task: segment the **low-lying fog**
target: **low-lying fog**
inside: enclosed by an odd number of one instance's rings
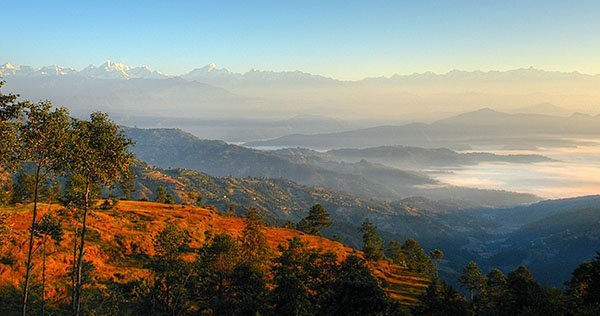
[[[575,148],[541,148],[535,151],[523,150],[491,150],[487,148],[480,148],[475,151],[484,151],[499,154],[540,154],[559,161],[528,164],[496,163],[484,163],[476,165],[456,168],[437,168],[428,170],[431,176],[441,181],[456,185],[492,189],[500,189],[535,194],[544,198],[562,198],[596,194],[600,193],[600,140],[584,140],[590,143],[594,143],[598,145],[582,146]]]

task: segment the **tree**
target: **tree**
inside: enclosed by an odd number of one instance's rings
[[[28,104],[25,124],[21,124],[19,156],[25,161],[30,162],[33,166],[33,210],[29,242],[22,302],[22,316],[27,314],[27,301],[32,263],[32,259],[37,213],[38,199],[42,182],[51,172],[61,172],[65,170],[68,150],[67,148],[71,134],[69,112],[64,108],[58,108],[53,110],[50,102],[42,102],[35,104]]]
[[[363,234],[363,240],[364,244],[363,247],[363,251],[367,260],[371,261],[375,261],[380,260],[384,258],[383,245],[383,239],[378,235],[377,228],[367,219],[361,224],[361,231]]]
[[[464,316],[469,315],[467,301],[451,286],[445,283],[440,283],[436,278],[430,284],[423,295],[421,295],[419,299],[420,303],[413,308],[414,315],[450,316]]]
[[[507,277],[507,284],[508,294],[506,299],[508,304],[508,313],[515,315],[552,315],[547,295],[543,288],[535,279],[532,273],[525,266],[519,266],[516,270],[509,273]]]
[[[315,314],[315,306],[311,303],[310,296],[310,290],[308,284],[308,270],[305,268],[308,261],[309,254],[306,248],[307,243],[303,242],[298,238],[294,237],[288,241],[287,247],[280,246],[279,250],[282,254],[274,260],[273,273],[274,289],[272,293],[272,299],[274,307],[273,313],[277,315],[311,315]]]
[[[403,264],[410,270],[420,273],[426,274],[430,274],[433,269],[433,264],[430,258],[423,249],[417,241],[413,239],[407,239],[402,245],[400,254],[397,258],[397,262]]]
[[[263,232],[265,223],[259,212],[256,208],[250,208],[244,220],[245,226],[240,239],[242,254],[246,261],[251,265],[255,264],[259,267],[264,267],[269,252],[266,238]]]
[[[156,197],[155,201],[159,203],[164,203],[167,197],[166,191],[164,187],[162,186],[158,186],[156,192]]]
[[[366,264],[364,260],[355,255],[351,255],[341,264],[338,274],[331,284],[331,292],[328,296],[328,300],[322,306],[321,315],[381,315],[385,313],[391,302]]]
[[[474,261],[470,261],[463,269],[463,274],[459,278],[460,283],[464,288],[469,290],[470,300],[476,310],[480,303],[485,290],[486,279],[480,269]]]
[[[298,224],[297,229],[306,233],[316,235],[321,235],[321,230],[330,226],[331,222],[329,218],[329,214],[325,208],[320,204],[316,204],[311,207],[309,211],[309,215],[301,220]]]
[[[439,262],[444,258],[444,254],[443,251],[438,248],[436,248],[430,252],[430,255],[434,264],[434,266],[432,270],[432,274],[434,278],[438,278],[439,276]]]
[[[34,176],[26,172],[19,172],[15,177],[12,190],[12,203],[19,203],[30,202],[33,197],[35,189],[35,180]]]
[[[65,206],[70,207],[83,208],[85,203],[86,188],[86,184],[84,179],[80,175],[72,173],[67,172],[64,193],[61,201]],[[97,183],[92,183],[89,189],[88,196],[88,203],[91,205],[99,198],[101,190]]]
[[[573,310],[590,311],[595,309],[595,311],[600,311],[600,252],[597,252],[595,258],[589,262],[585,262],[580,265],[572,272],[572,276],[570,280],[567,284],[567,292]]]
[[[152,259],[152,269],[155,274],[155,278],[153,283],[149,300],[150,310],[151,314],[162,314],[175,315],[184,311],[186,298],[186,286],[191,276],[191,270],[188,263],[183,260],[182,256],[191,240],[188,232],[174,224],[170,223],[153,239],[155,254]]]
[[[173,204],[175,203],[175,199],[173,195],[171,194],[166,194],[166,196],[163,202],[163,203],[168,204]]]
[[[245,260],[239,242],[228,234],[217,234],[203,246],[198,255],[196,281],[192,282],[195,287],[195,298],[200,304],[201,308],[207,310],[214,315],[254,315],[265,311],[266,285],[263,272],[260,267]]]
[[[504,274],[500,269],[494,268],[488,274],[486,278],[487,279],[486,288],[486,301],[484,305],[483,312],[489,315],[505,315],[506,305],[505,301],[507,297],[507,285],[506,278]]]
[[[28,102],[17,102],[18,95],[12,94],[5,95],[0,92],[0,171],[2,171],[15,167],[19,161],[18,152],[18,139],[21,122],[19,119],[22,115],[22,111]],[[0,81],[0,88],[4,85],[5,81]]]
[[[45,279],[46,269],[46,258],[47,254],[46,247],[47,240],[50,239],[55,242],[53,243],[58,246],[63,239],[64,234],[60,220],[56,217],[49,213],[46,213],[41,219],[39,223],[36,226],[36,237],[42,239],[42,274],[41,311],[42,315],[45,315],[45,285],[46,277]]]
[[[87,217],[90,204],[90,193],[93,186],[99,184],[110,186],[128,172],[129,167],[133,160],[133,154],[129,151],[132,141],[125,137],[122,129],[111,121],[106,114],[96,112],[91,114],[89,121],[73,121],[73,135],[71,145],[69,149],[69,171],[82,179],[84,183],[84,200],[80,241],[77,255],[76,274],[75,272],[76,286],[74,292],[73,311],[76,316],[81,314],[82,269],[87,225]]]

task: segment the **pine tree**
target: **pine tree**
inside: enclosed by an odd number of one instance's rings
[[[152,259],[151,266],[154,273],[154,277],[152,289],[147,304],[151,306],[150,311],[153,314],[178,314],[184,311],[186,296],[186,287],[191,275],[191,271],[188,264],[182,258],[183,254],[186,250],[191,239],[188,232],[174,224],[170,223],[153,239],[155,254]]]
[[[367,260],[372,261],[376,261],[380,260],[384,258],[383,243],[383,239],[378,235],[377,228],[367,218],[361,226],[361,231],[363,234],[363,251]]]
[[[525,266],[519,266],[517,269],[509,273],[507,277],[507,284],[508,294],[506,298],[508,304],[508,308],[507,312],[511,314],[520,315],[526,314],[531,315],[551,315],[552,313],[548,299],[547,294],[544,289],[535,279],[532,273]]]
[[[397,262],[406,266],[406,268],[412,271],[425,274],[430,274],[434,267],[431,259],[415,239],[409,238],[402,244],[401,250],[397,257]]]
[[[480,300],[485,289],[486,279],[478,266],[474,261],[470,261],[463,269],[463,273],[460,277],[459,280],[462,286],[469,291],[470,296],[470,300],[473,304],[477,304],[479,300]]]
[[[583,263],[576,268],[573,272],[570,280],[567,284],[568,288],[567,292],[569,296],[574,309],[591,309],[595,306],[600,312],[600,252],[597,252],[595,257],[592,261]]]
[[[311,207],[309,211],[309,215],[301,220],[298,224],[297,229],[306,233],[316,235],[321,235],[321,230],[330,226],[331,222],[329,218],[329,214],[325,208],[320,204],[316,204]]]
[[[351,255],[340,265],[338,274],[332,282],[328,301],[323,304],[322,311],[318,314],[325,315],[384,315],[391,302],[384,291],[380,286],[377,280],[372,274],[365,261],[357,256]]]
[[[242,255],[243,255],[247,263],[251,265],[257,265],[257,267],[263,268],[266,262],[269,251],[266,238],[263,232],[265,223],[259,212],[256,208],[250,208],[244,220],[245,226],[240,239]]]
[[[505,309],[506,311],[507,286],[506,278],[502,271],[494,267],[487,275],[486,292],[486,301],[484,307],[484,313],[491,315],[502,315],[506,314]]]

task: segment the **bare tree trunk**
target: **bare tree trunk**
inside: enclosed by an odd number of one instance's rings
[[[72,290],[71,301],[72,309],[74,312],[75,308],[75,295],[76,277],[76,273],[77,251],[77,244],[78,246],[77,239],[78,228],[76,225],[75,228],[73,239],[73,262],[72,266],[71,279],[72,284],[71,288]]]
[[[77,316],[81,315],[81,305],[82,283],[82,268],[84,249],[84,245],[86,229],[86,223],[89,204],[90,184],[90,180],[86,180],[85,192],[84,207],[84,212],[82,222],[82,228],[77,261],[76,282],[75,293],[74,310],[74,314]]]
[[[42,316],[45,316],[45,283],[46,263],[46,238],[44,235],[43,239],[43,243],[42,248],[43,246],[42,252],[43,250],[42,256],[43,254],[42,261],[42,283],[41,304],[41,312]]]
[[[38,190],[40,179],[41,160],[37,164],[34,177],[35,179],[34,191],[33,212],[30,233],[30,237],[28,251],[28,256],[26,266],[26,270],[24,286],[22,300],[22,316],[26,316],[27,312],[27,306],[28,292],[30,280],[31,268],[32,268],[31,264],[32,260],[34,239],[36,222],[37,212]]]

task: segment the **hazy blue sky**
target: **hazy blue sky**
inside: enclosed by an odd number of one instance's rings
[[[476,70],[503,70],[530,66],[551,70],[600,73],[600,1],[503,1],[373,1],[328,0],[308,1],[92,1],[49,1],[3,0],[2,7],[0,61],[39,66],[55,63],[81,68],[91,63],[99,64],[108,59],[132,65],[146,65],[170,74],[178,74],[209,63],[241,72],[254,68],[268,70],[300,70],[345,79],[428,71],[445,72],[453,69]]]

